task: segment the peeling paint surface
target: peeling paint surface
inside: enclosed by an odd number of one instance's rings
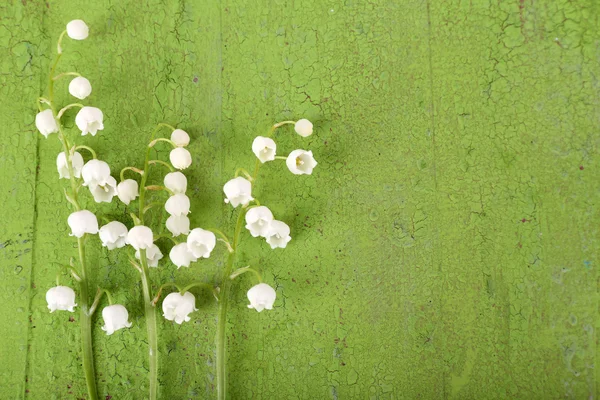
[[[315,123],[315,135],[303,140],[285,128],[275,137],[282,154],[297,148],[311,148],[320,164],[312,177],[293,177],[282,164],[265,165],[255,194],[291,227],[293,240],[284,251],[275,251],[245,234],[237,266],[257,265],[279,294],[273,311],[258,314],[246,308],[245,290],[252,284],[251,277],[237,279],[229,317],[229,387],[231,399],[597,399],[600,374],[597,364],[599,229],[600,3],[592,0],[425,1],[234,0],[210,1],[7,1],[0,5],[0,125],[0,300],[0,398],[79,399],[87,396],[79,352],[78,313],[47,313],[45,291],[55,283],[56,264],[76,255],[76,244],[67,234],[67,207],[54,165],[60,146],[56,138],[44,139],[34,130],[35,100],[43,92],[55,42],[68,20],[82,18],[92,27],[88,41],[66,43],[60,71],[77,70],[91,81],[94,91],[87,102],[105,111],[105,131],[83,140],[117,171],[128,165],[141,165],[148,135],[157,122],[173,123],[191,133],[194,164],[189,173],[192,226],[232,228],[231,209],[223,203],[221,188],[238,167],[253,167],[252,140],[276,121],[306,117]],[[97,318],[94,331],[99,390],[105,399],[142,399],[147,391],[147,352],[140,284],[124,253],[102,251],[97,240],[88,250],[94,284],[109,288],[129,310],[133,327],[106,337]],[[198,309],[190,323],[175,326],[159,317],[160,397],[166,399],[215,398],[215,352],[216,305],[209,295],[198,291]],[[211,258],[179,271],[168,262],[152,272],[154,281],[214,280],[226,257],[222,247]],[[98,206],[87,196],[89,207],[129,224],[123,203]],[[60,104],[69,102],[66,80],[56,86]],[[76,136],[71,110],[66,130]],[[166,217],[155,211],[154,222]]]

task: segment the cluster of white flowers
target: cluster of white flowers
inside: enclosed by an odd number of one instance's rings
[[[246,224],[246,229],[248,229],[253,237],[264,237],[272,249],[279,248],[285,248],[291,239],[289,226],[284,222],[274,219],[273,213],[265,206],[257,206],[249,209],[245,216]]]
[[[192,163],[192,159],[191,154],[185,147],[190,143],[190,138],[188,134],[183,130],[179,129],[175,129],[171,135],[171,140],[177,147],[171,150],[169,157],[171,164],[177,169],[182,170],[188,168]]]

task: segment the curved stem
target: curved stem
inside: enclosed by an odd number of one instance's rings
[[[160,164],[164,166],[170,170],[170,172],[174,172],[176,170],[172,166],[164,161],[160,160],[151,160],[150,162],[149,160],[149,165]]]
[[[124,167],[120,172],[120,181],[122,182],[125,180],[124,175],[125,172],[129,170],[130,170],[139,174],[143,176],[144,175],[144,171],[134,167]]]
[[[260,284],[261,282],[262,284],[262,277],[260,273],[256,270],[252,268],[249,266],[241,268],[240,268],[233,272],[229,277],[232,280],[241,275],[247,272],[252,272],[257,278]]]
[[[70,104],[64,107],[58,112],[57,119],[60,120],[62,116],[65,112],[71,108],[77,107],[81,108],[85,107],[82,104],[78,103],[72,103],[74,104]]]
[[[72,76],[81,77],[81,75],[79,73],[75,72],[66,72],[55,76],[51,79],[56,80],[57,80],[64,76]]]
[[[81,149],[85,149],[85,150],[89,151],[93,158],[93,159],[97,159],[97,155],[96,153],[91,147],[83,145],[79,145],[75,147],[74,148],[73,152],[74,151]]]
[[[157,143],[162,141],[165,142],[170,143],[173,148],[177,148],[178,146],[172,141],[170,139],[164,138],[161,137],[153,140],[148,144],[148,148],[149,146],[150,148],[157,144]]]

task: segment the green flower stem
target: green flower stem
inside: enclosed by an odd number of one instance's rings
[[[262,277],[261,275],[258,271],[254,269],[249,266],[241,268],[240,268],[233,272],[229,277],[232,280],[241,275],[247,272],[252,272],[257,278],[259,283],[262,283]]]
[[[122,182],[125,180],[124,175],[125,172],[129,170],[133,171],[141,175],[144,175],[144,171],[137,169],[139,168],[131,167],[124,167],[120,172],[120,181]]]
[[[56,80],[57,80],[64,76],[72,76],[81,77],[81,75],[79,73],[75,72],[66,72],[55,76],[51,79]]]
[[[174,172],[175,170],[172,166],[164,161],[160,160],[151,160],[150,162],[149,160],[149,165],[160,164],[164,166],[169,169],[170,172]]]
[[[162,141],[165,142],[169,143],[173,148],[177,148],[179,146],[169,139],[160,137],[162,138],[153,139],[148,145],[149,149],[150,148],[157,144],[157,143]]]
[[[70,104],[64,107],[59,111],[57,116],[57,120],[60,120],[62,116],[65,112],[71,108],[77,107],[81,108],[85,107],[82,104],[78,103],[72,103],[74,104]]]
[[[93,158],[93,159],[97,159],[97,155],[96,153],[91,147],[83,145],[78,145],[72,150],[75,151],[80,149],[84,149],[88,151],[89,151]]]

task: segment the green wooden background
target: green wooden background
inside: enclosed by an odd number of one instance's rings
[[[192,135],[193,168],[189,171],[193,226],[230,228],[231,208],[224,204],[221,188],[239,166],[252,167],[251,141],[278,120],[305,117],[315,122],[315,134],[304,141],[287,128],[277,135],[281,152],[310,147],[320,163],[313,176],[293,177],[280,162],[267,165],[255,194],[291,225],[293,240],[287,249],[273,252],[263,243],[244,235],[240,262],[258,266],[279,294],[275,310],[259,314],[246,308],[245,290],[252,284],[249,276],[237,281],[230,317],[230,391],[232,399],[590,399],[598,397],[599,262],[599,147],[600,5],[596,0],[515,0],[289,1],[281,0],[162,1],[4,0],[0,6],[0,301],[0,399],[80,399],[86,394],[79,356],[78,313],[47,313],[44,292],[54,284],[56,265],[76,255],[75,241],[67,235],[67,207],[54,164],[60,146],[55,136],[46,140],[34,130],[35,98],[43,93],[56,39],[69,20],[82,17],[92,28],[88,41],[66,41],[60,71],[76,70],[91,80],[94,90],[87,102],[105,110],[105,131],[83,140],[116,170],[143,162],[142,149],[154,124],[163,121],[182,127]],[[100,392],[107,399],[140,399],[146,394],[146,345],[140,285],[123,252],[91,251],[94,282],[110,289],[129,308],[134,326],[107,337],[97,317],[94,333]],[[216,305],[209,296],[196,291],[200,308],[189,323],[179,326],[159,319],[161,399],[214,398]],[[212,279],[223,265],[225,255],[221,247],[211,258],[179,271],[167,261],[154,274],[154,281]],[[126,222],[126,208],[117,201],[97,208],[87,197],[89,206]],[[58,88],[60,103],[69,102],[64,81]]]

